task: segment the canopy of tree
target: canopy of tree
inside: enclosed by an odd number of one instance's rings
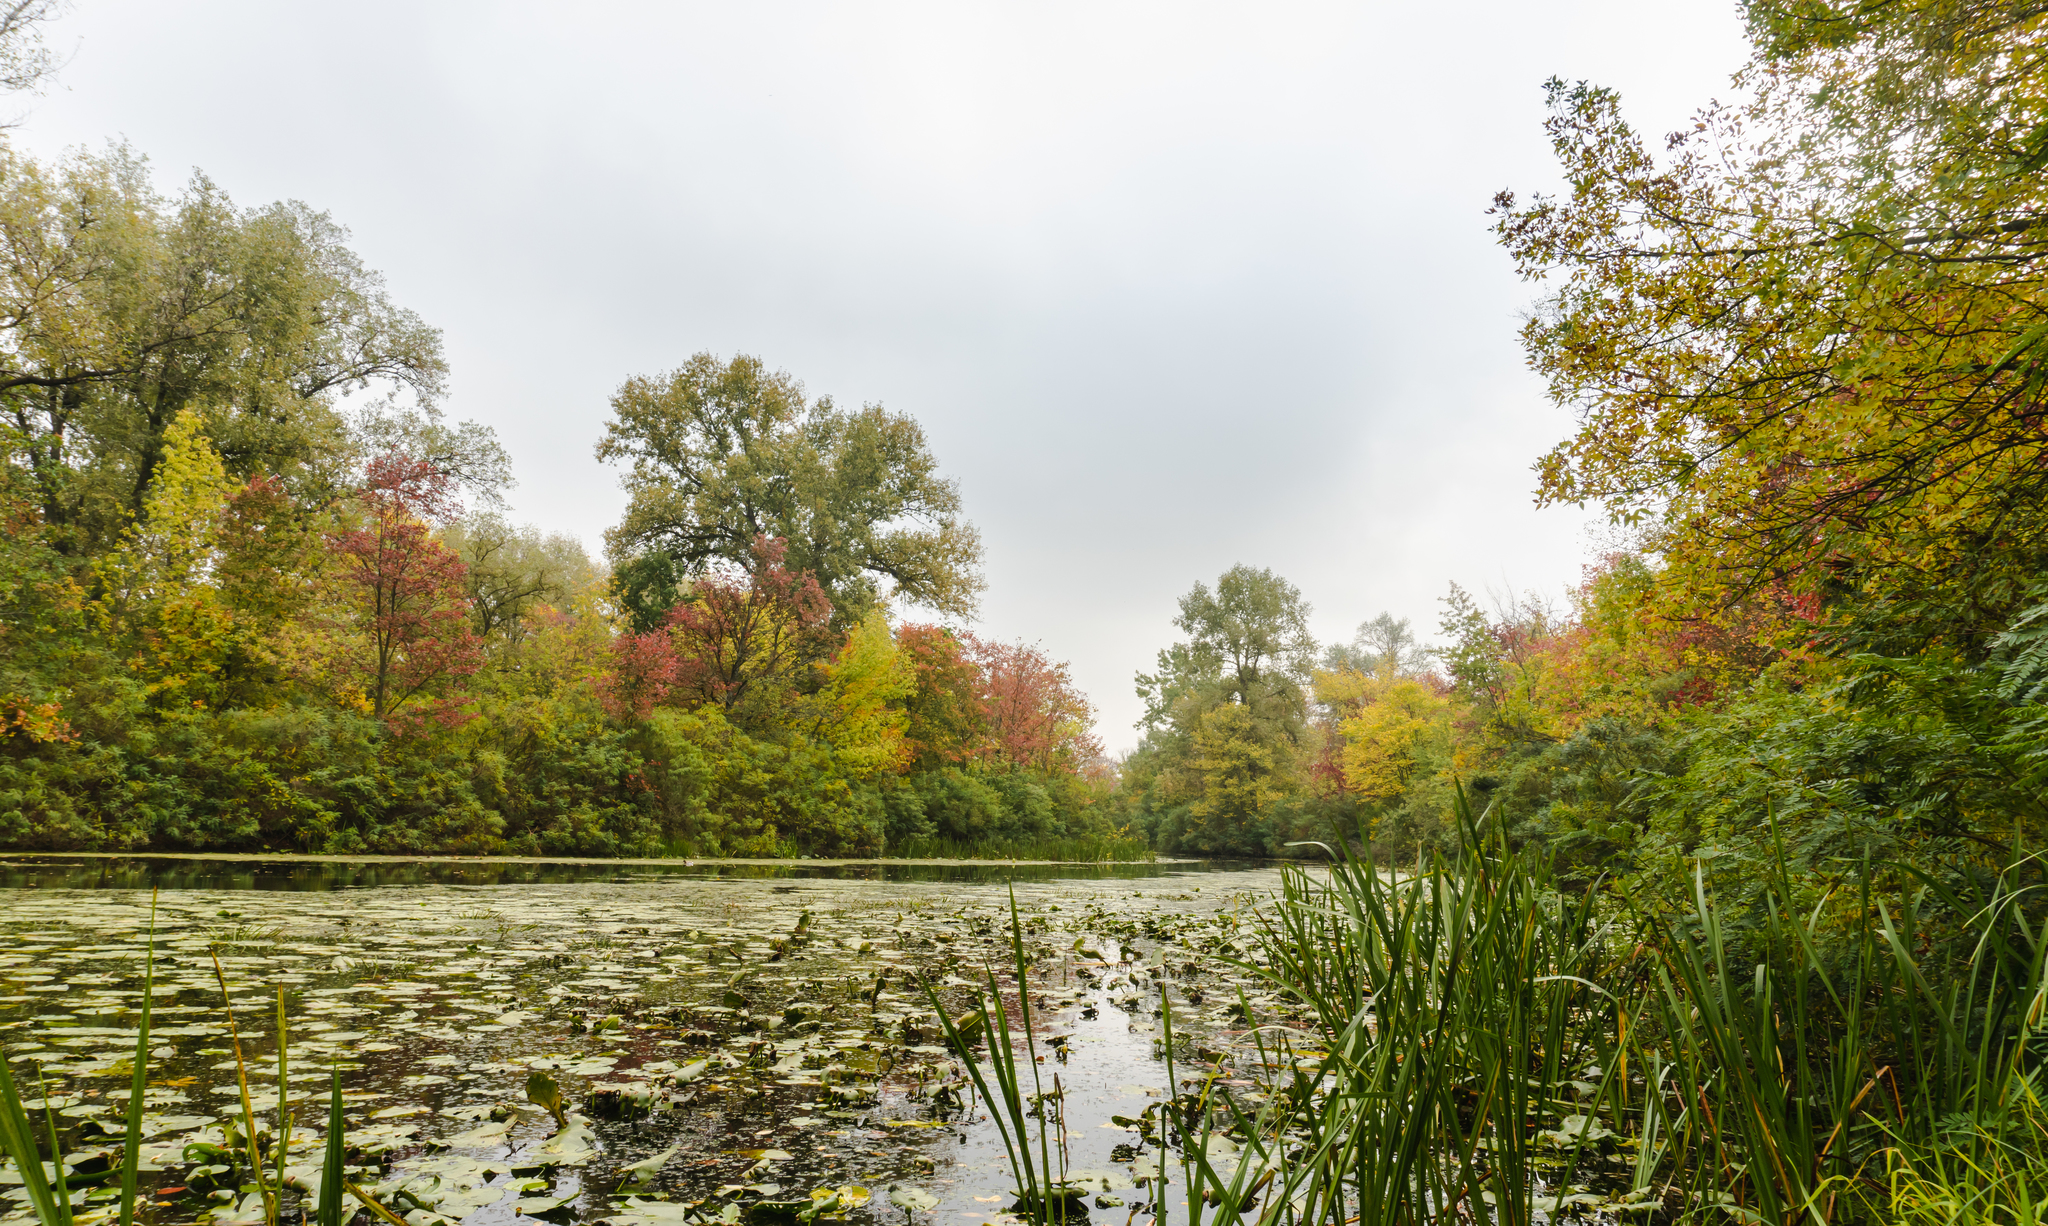
[[[1550,131],[1568,190],[1524,202],[1505,192],[1495,204],[1501,241],[1547,294],[1524,331],[1531,360],[1584,425],[1539,467],[1545,499],[1604,502],[1619,517],[1645,526],[1649,542],[1698,601],[1899,605],[1897,612],[1864,620],[1859,635],[1904,650],[1942,642],[1977,655],[2019,607],[2048,553],[2048,442],[2040,423],[2048,366],[2048,282],[2044,282],[2048,82],[2041,13],[2015,5],[1924,0],[1903,4],[1753,3],[1747,8],[1758,55],[1739,80],[1749,102],[1708,109],[1657,158],[1623,120],[1618,96],[1596,86],[1552,82]]]
[[[882,596],[898,598],[947,614],[969,616],[981,589],[979,537],[961,517],[957,487],[941,477],[917,422],[874,405],[853,412],[839,410],[828,397],[807,402],[802,385],[744,354],[726,363],[702,353],[668,376],[631,378],[617,390],[598,458],[629,465],[624,481],[631,498],[625,517],[607,538],[627,583],[628,599],[643,622],[681,578],[702,573],[718,562],[745,566],[760,537],[787,541],[790,565],[814,575],[838,611],[856,616]]]
[[[1453,586],[1433,650],[1387,615],[1322,653],[1311,671],[1284,585],[1262,582],[1259,601],[1196,588],[1175,624],[1185,635],[1140,682],[1146,739],[1124,763],[1121,798],[1162,847],[1298,854],[1301,840],[1348,841],[1394,857],[1461,846],[1452,804],[1462,784],[1509,839],[1548,848],[1571,880],[1618,883],[1632,901],[1677,896],[1701,874],[1714,889],[1743,900],[1781,870],[1825,877],[1847,859],[1896,866],[1898,881],[1965,881],[2027,863],[2048,822],[2047,688],[2048,566],[2048,281],[2042,216],[2048,213],[2048,15],[2027,6],[1969,0],[1751,0],[1745,9],[1755,50],[1733,105],[1710,107],[1657,148],[1631,131],[1615,93],[1588,83],[1551,82],[1549,132],[1566,181],[1558,194],[1496,198],[1497,237],[1543,295],[1522,334],[1532,363],[1581,425],[1536,466],[1541,498],[1604,505],[1625,543],[1558,601],[1533,595],[1480,601]]]

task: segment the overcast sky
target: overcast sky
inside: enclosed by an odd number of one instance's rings
[[[1446,587],[1564,589],[1590,548],[1580,512],[1532,509],[1530,462],[1572,425],[1523,366],[1515,330],[1533,295],[1492,241],[1484,212],[1495,190],[1552,184],[1540,89],[1551,74],[1617,86],[1640,129],[1661,136],[1726,85],[1745,53],[1734,3],[1480,0],[1465,4],[1122,3],[706,4],[79,0],[53,38],[72,60],[15,137],[39,153],[123,137],[151,158],[166,189],[201,168],[243,205],[295,197],[332,213],[399,300],[443,330],[454,373],[450,415],[493,425],[515,456],[517,518],[599,542],[624,503],[613,472],[593,460],[610,392],[626,375],[670,369],[697,351],[755,353],[843,403],[879,402],[919,418],[988,546],[982,633],[1037,641],[1074,665],[1112,750],[1134,741],[1132,676],[1170,639],[1177,595],[1238,562],[1272,567],[1305,590],[1325,640],[1386,609],[1433,633]]]

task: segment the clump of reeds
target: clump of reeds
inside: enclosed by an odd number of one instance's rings
[[[1894,902],[1878,896],[1870,866],[1851,866],[1833,895],[1801,895],[1783,867],[1735,932],[1698,873],[1688,897],[1653,907],[1629,891],[1562,888],[1539,850],[1518,848],[1459,797],[1464,850],[1393,875],[1339,843],[1325,867],[1287,866],[1260,933],[1262,960],[1245,963],[1295,1004],[1305,1023],[1253,1032],[1270,1091],[1258,1112],[1243,1111],[1213,1079],[1189,1096],[1175,1079],[1157,1136],[1180,1171],[1190,1225],[1390,1224],[1469,1220],[1524,1226],[1587,1202],[1678,1219],[1767,1223],[1880,1221],[2038,1224],[2048,1219],[2048,1118],[2038,1086],[2048,1031],[2048,910],[2038,861],[2016,857],[1999,873],[1945,877],[1907,871],[1915,888]],[[992,973],[985,998],[945,1030],[991,1103],[1027,1210],[1047,1219],[1059,1204],[1044,1125],[1033,1140],[1022,1107],[1021,1071]],[[1030,1057],[1027,967],[1013,914],[1015,976]],[[988,1035],[989,1090],[969,1048],[978,1031]],[[1967,952],[1944,973],[1930,933]],[[1235,1156],[1218,1161],[1210,1139],[1228,1132]],[[1151,1209],[1163,1219],[1170,1202],[1155,1182]],[[1172,1003],[1162,996],[1171,1078]]]
[[[988,1102],[1017,1185],[1018,1210],[1039,1221],[1064,1221],[1076,1196],[1065,1187],[1066,1149],[1064,1123],[1059,1100],[1047,1097],[1039,1075],[1029,989],[1029,962],[1023,943],[1021,921],[1013,889],[1010,898],[1012,964],[1024,1051],[1020,1057],[994,968],[985,968],[987,996],[977,995],[972,1008],[955,1019],[929,983],[922,984],[950,1047],[961,1059],[982,1099]],[[974,1047],[985,1037],[989,1072],[985,1078]],[[1031,1074],[1031,1108],[1027,1108],[1020,1063]],[[1028,1119],[1038,1120],[1035,1154]]]

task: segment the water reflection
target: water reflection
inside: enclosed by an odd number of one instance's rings
[[[0,861],[0,888],[324,891],[434,885],[487,885],[644,884],[664,881],[767,880],[777,879],[876,882],[970,884],[1151,879],[1239,871],[1260,866],[1253,862],[1213,860],[1066,864],[1021,864],[1005,862],[613,861],[235,859],[140,855],[136,856],[20,856]]]

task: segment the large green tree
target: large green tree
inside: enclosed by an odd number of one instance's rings
[[[1311,609],[1295,586],[1268,570],[1236,565],[1222,575],[1214,589],[1199,581],[1181,600],[1174,626],[1189,637],[1159,653],[1157,672],[1137,676],[1138,694],[1147,704],[1142,726],[1154,728],[1181,722],[1224,703],[1244,706],[1257,724],[1294,739],[1306,714],[1306,684],[1317,644],[1306,625]]]
[[[378,279],[345,245],[347,233],[324,214],[292,202],[243,211],[201,176],[174,200],[154,191],[143,159],[118,147],[45,166],[12,149],[0,149],[0,421],[29,477],[51,544],[74,555],[95,552],[146,512],[145,491],[163,456],[165,433],[182,410],[195,409],[232,477],[277,473],[294,482],[339,480],[354,470],[351,438],[336,401],[344,393],[383,383],[431,402],[446,374],[437,332],[388,300]]]
[[[979,537],[961,515],[957,486],[940,476],[919,424],[876,405],[842,411],[827,396],[808,401],[801,383],[744,354],[725,363],[704,352],[668,375],[629,378],[616,392],[598,458],[629,466],[623,482],[631,498],[622,522],[607,534],[627,599],[643,622],[673,598],[678,579],[706,572],[718,561],[747,567],[758,539],[782,539],[791,570],[812,572],[842,614],[862,609],[887,594],[948,614],[969,615],[981,590]]]
[[[1311,609],[1296,587],[1271,571],[1238,565],[1223,573],[1214,589],[1199,581],[1181,600],[1174,625],[1188,637],[1159,653],[1157,670],[1137,677],[1138,694],[1146,703],[1142,774],[1149,778],[1147,802],[1164,823],[1164,839],[1186,849],[1220,853],[1264,853],[1275,806],[1295,792],[1301,781],[1301,749],[1307,730],[1307,684],[1317,644],[1306,625]]]

